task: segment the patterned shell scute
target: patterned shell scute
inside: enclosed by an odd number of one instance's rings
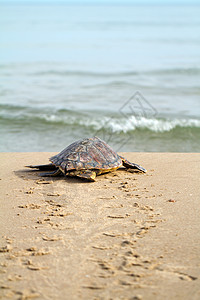
[[[57,166],[61,168],[64,173],[65,173],[71,170],[96,169],[106,170],[118,167],[122,165],[121,159],[116,152],[113,151],[112,148],[103,141],[97,137],[89,138],[78,141],[73,143],[66,148],[58,154],[50,158],[50,161]]]

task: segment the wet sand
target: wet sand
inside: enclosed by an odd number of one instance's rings
[[[38,172],[23,167],[28,164],[47,163],[52,153],[0,153],[1,165],[0,184],[1,188],[0,213],[1,242],[0,247],[0,291],[1,299],[124,299],[134,300],[145,299],[200,299],[200,154],[168,153],[127,153],[122,154],[131,161],[140,164],[148,170],[147,174],[133,173],[122,170],[96,177],[96,182],[84,182],[79,179],[59,177],[55,178],[40,178]]]

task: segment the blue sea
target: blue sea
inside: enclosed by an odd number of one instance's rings
[[[59,151],[75,140],[96,135],[104,139],[117,151],[184,152],[200,152],[200,5],[155,5],[107,4],[66,4],[65,3],[30,3],[0,4],[0,151]]]

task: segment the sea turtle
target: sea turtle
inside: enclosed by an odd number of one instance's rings
[[[95,181],[96,176],[105,173],[113,171],[117,169],[122,166],[129,168],[136,169],[142,172],[146,172],[146,170],[142,167],[137,164],[130,162],[123,157],[114,152],[110,146],[98,137],[91,137],[93,138],[88,138],[77,141],[71,144],[58,154],[50,158],[51,163],[46,165],[31,165],[26,167],[32,168],[36,168],[42,171],[54,171],[52,172],[42,173],[41,176],[55,176],[63,174],[67,176],[76,176],[91,181]]]

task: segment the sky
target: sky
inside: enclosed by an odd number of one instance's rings
[[[83,4],[89,3],[94,4],[126,4],[162,4],[178,4],[182,5],[189,4],[200,4],[200,0],[0,0],[0,4],[17,3],[28,3],[26,4],[35,3],[51,3],[56,4],[58,3]]]

